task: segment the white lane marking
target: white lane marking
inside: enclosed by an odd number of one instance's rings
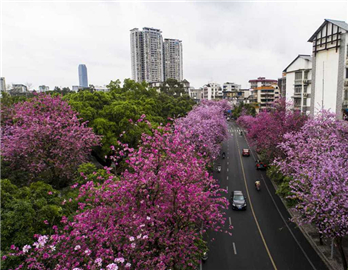
[[[229,157],[226,158],[229,159]]]
[[[227,173],[229,171],[228,167],[227,169]]]
[[[228,181],[228,177],[227,175],[227,179]]]
[[[229,162],[227,160],[227,165],[229,165]]]
[[[234,241],[233,244],[234,254],[237,255],[236,247]]]
[[[226,186],[227,191],[228,193],[228,186]]]
[[[231,218],[230,216],[229,219],[229,224],[232,225]]]
[[[299,247],[308,261],[314,270],[315,269],[316,269],[312,262],[305,251],[304,250],[293,233],[288,225],[288,224],[283,216],[280,211],[280,210],[277,205],[267,185],[266,184],[265,180],[262,174],[261,173],[261,177],[263,181],[264,185],[266,188],[277,210],[284,223],[292,236]]]

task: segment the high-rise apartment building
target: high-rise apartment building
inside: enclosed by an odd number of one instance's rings
[[[183,81],[183,65],[182,42],[176,39],[165,39],[163,43],[162,31],[158,29],[145,27],[141,30],[135,28],[130,31],[131,57],[132,79],[138,82],[145,81],[149,83],[153,83],[162,82],[167,79],[171,78],[179,81]]]
[[[163,47],[164,55],[164,80],[170,79],[175,79],[178,81],[182,81],[183,79],[183,64],[182,45],[182,41],[177,39],[164,39]]]
[[[337,20],[325,19],[323,23],[315,32],[308,41],[313,44],[312,59],[312,88],[310,108],[311,115],[313,115],[323,107],[323,108],[331,111],[337,114],[338,119],[348,119],[348,25],[346,22]]]
[[[131,44],[131,55],[132,79],[138,82],[146,81],[147,82],[163,82],[164,77],[163,70],[163,44],[162,31],[158,29],[152,28],[144,27],[142,31],[137,28],[132,29],[130,34]]]
[[[241,85],[239,85],[235,83],[231,82],[227,82],[223,84],[223,98],[226,99],[230,100],[237,99],[237,92],[241,89]]]
[[[79,78],[79,86],[81,87],[86,88],[88,87],[88,83],[87,70],[86,65],[82,64],[80,64],[78,68]]]
[[[4,77],[0,77],[0,91],[6,91],[6,87],[5,78]]]

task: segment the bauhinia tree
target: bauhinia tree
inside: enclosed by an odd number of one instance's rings
[[[196,147],[196,151],[200,152],[207,156],[212,160],[218,156],[220,149],[220,143],[227,138],[228,134],[227,124],[224,116],[224,112],[231,108],[230,107],[226,100],[220,101],[207,101],[203,100],[200,105],[195,107],[192,111],[190,111],[186,117],[177,119],[175,123],[176,129],[178,129],[185,138],[190,140]]]
[[[73,221],[62,220],[66,225],[63,231],[58,231],[49,238],[45,236],[38,236],[38,241],[34,243],[35,247],[26,246],[21,249],[13,247],[23,263],[16,269],[34,267],[38,269],[141,269],[195,269],[201,255],[199,244],[202,240],[202,232],[208,229],[222,232],[225,221],[224,213],[229,204],[214,179],[206,171],[206,159],[195,151],[195,146],[188,139],[184,139],[178,129],[171,132],[171,128],[159,126],[151,135],[143,134],[139,149],[135,150],[124,145],[122,149],[116,149],[115,162],[120,157],[126,158],[129,167],[121,176],[121,180],[116,180],[112,175],[102,184],[95,184],[91,181],[81,187],[79,196],[86,199],[80,203],[78,212]]]
[[[61,100],[60,96],[54,97],[42,94],[22,103],[15,104],[11,109],[4,109],[5,114],[2,118],[6,121],[3,123],[1,143],[4,160],[10,163],[11,169],[19,171],[27,171],[30,175],[30,179],[24,179],[25,183],[35,180],[42,180],[52,185],[57,188],[61,188],[68,185],[77,169],[78,165],[86,161],[93,145],[97,145],[99,141],[99,137],[94,134],[91,128],[86,127],[86,122],[81,123],[76,112],[73,111],[66,101]]]
[[[286,158],[277,162],[281,171],[286,175],[291,177],[290,183],[290,187],[293,194],[292,198],[298,200],[298,204],[296,207],[300,214],[297,220],[300,223],[311,223],[315,225],[323,236],[334,239],[342,258],[343,264],[343,269],[347,270],[347,263],[342,245],[342,239],[348,235],[348,126],[347,122],[335,119],[335,115],[326,111],[321,111],[321,113],[314,118],[308,120],[298,132],[292,132],[285,135],[285,142],[281,143],[280,148],[286,154]]]
[[[284,99],[280,99],[274,103],[272,107],[266,110],[261,111],[255,118],[248,115],[244,115],[238,118],[237,123],[247,129],[247,137],[256,148],[257,151],[262,154],[267,161],[271,162],[276,157],[282,156],[282,151],[276,146],[283,141],[283,135],[289,132],[299,130],[307,119],[307,117],[299,112],[290,110],[287,109],[287,105]]]

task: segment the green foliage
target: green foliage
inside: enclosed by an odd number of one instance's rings
[[[9,179],[1,180],[1,213],[2,235],[2,250],[5,250],[9,248],[12,243],[17,246],[21,246],[33,242],[33,237],[34,233],[38,233],[47,234],[50,229],[44,222],[46,219],[50,224],[54,223],[61,217],[63,212],[62,208],[59,204],[60,200],[58,196],[58,192],[54,190],[51,186],[42,182],[37,182],[33,183],[28,187],[19,188],[11,183]],[[47,193],[52,191],[52,196]]]
[[[290,177],[284,176],[275,165],[270,165],[267,171],[267,176],[274,181],[277,185],[276,195],[277,194],[281,196],[281,197],[285,199],[288,206],[291,207],[295,206],[297,204],[297,200],[288,198],[288,196],[289,196],[293,195],[289,186]]]
[[[250,115],[254,117],[255,117],[256,113],[255,106],[251,104],[244,104],[242,101],[239,105],[234,107],[232,111],[232,115],[234,118],[238,118],[243,112],[246,115]]]
[[[153,127],[157,126],[161,123],[166,124],[169,118],[186,115],[192,108],[194,102],[186,95],[172,95],[172,89],[178,82],[170,81],[163,93],[158,93],[155,89],[149,88],[145,82],[139,83],[129,79],[125,79],[122,88],[119,80],[111,81],[108,87],[110,92],[93,92],[86,90],[66,95],[63,99],[68,100],[69,104],[78,112],[83,121],[88,121],[88,126],[93,128],[95,133],[103,136],[102,141],[102,145],[94,148],[100,159],[104,159],[104,156],[111,154],[110,146],[118,144],[117,140],[127,144],[131,147],[136,148],[142,133],[150,133],[150,129],[148,125],[144,123],[133,124],[128,120],[137,121],[145,113],[146,119],[150,121]],[[126,134],[120,137],[124,130]]]
[[[97,169],[95,165],[91,163],[84,163],[79,166],[78,171],[78,175],[75,180],[75,183],[77,183],[80,185],[84,184],[87,182],[86,178],[89,181],[92,181],[96,183],[103,183],[106,178],[107,180],[109,175],[106,170],[102,169]]]

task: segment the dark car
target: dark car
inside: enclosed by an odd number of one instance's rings
[[[231,194],[230,202],[233,210],[246,210],[247,205],[246,204],[246,200],[242,192],[243,191],[232,191]]]
[[[259,170],[266,170],[267,169],[267,165],[259,160],[257,160],[256,163],[256,169]]]
[[[243,149],[242,152],[242,156],[250,156],[250,150],[248,149]]]

